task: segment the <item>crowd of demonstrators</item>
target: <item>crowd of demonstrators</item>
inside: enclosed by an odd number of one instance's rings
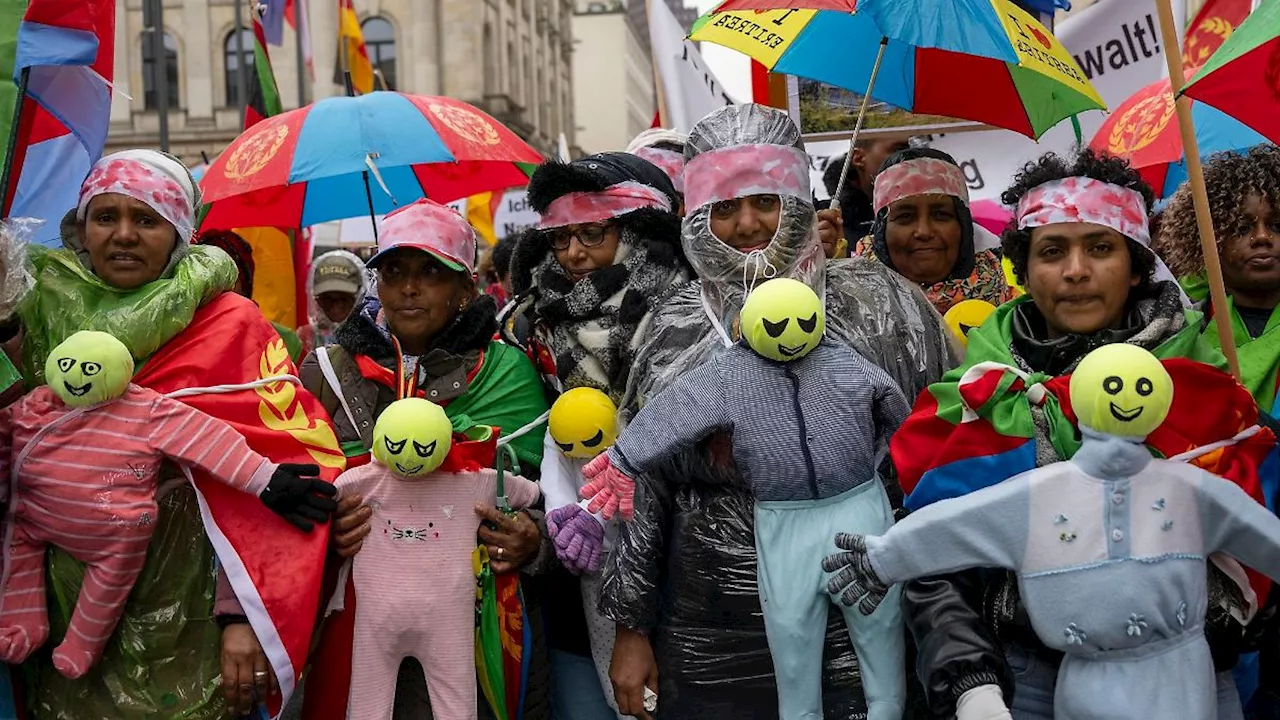
[[[907,686],[903,719],[1051,720],[1060,656],[1037,638],[1013,573],[983,568],[905,582],[900,602],[907,659],[895,673],[858,655],[844,613],[827,611],[825,623],[808,629],[823,650],[820,670],[776,662],[778,638],[764,615],[767,559],[795,549],[759,515],[760,479],[735,461],[757,437],[724,429],[637,472],[634,516],[607,518],[581,497],[590,467],[556,442],[546,424],[551,403],[567,391],[597,390],[611,401],[622,429],[665,390],[749,344],[740,314],[755,288],[783,277],[822,305],[825,351],[856,356],[899,405],[920,398],[888,445],[867,454],[896,517],[1072,456],[1081,445],[1069,406],[1031,399],[1101,345],[1122,342],[1227,377],[1213,322],[1231,321],[1247,388],[1264,412],[1275,405],[1280,361],[1275,315],[1280,292],[1280,152],[1271,147],[1216,157],[1205,166],[1230,307],[1209,308],[1191,196],[1184,188],[1169,202],[1153,252],[1152,191],[1127,163],[1089,151],[1044,156],[1022,168],[1001,200],[1016,212],[1002,239],[973,223],[965,177],[952,156],[899,141],[858,141],[838,212],[817,208],[800,131],[786,112],[745,103],[719,108],[684,134],[659,128],[643,132],[625,150],[539,165],[526,192],[539,224],[499,243],[482,260],[475,230],[449,207],[424,199],[386,215],[368,261],[341,250],[316,257],[307,280],[308,313],[297,337],[267,321],[253,302],[253,248],[234,232],[194,233],[199,189],[176,159],[150,150],[119,152],[96,163],[62,226],[62,248],[23,247],[9,225],[0,230],[0,431],[10,403],[40,383],[51,349],[79,330],[101,330],[121,339],[140,368],[135,382],[158,391],[265,381],[266,348],[289,348],[277,371],[298,376],[296,422],[246,427],[260,411],[255,391],[182,399],[240,430],[254,449],[278,462],[305,437],[331,453],[325,477],[374,461],[375,424],[393,402],[414,396],[440,404],[451,421],[497,427],[543,495],[534,508],[509,515],[489,505],[450,510],[474,520],[494,573],[517,576],[527,623],[523,717],[527,720],[675,720],[723,717],[798,720],[779,700],[779,686],[820,701],[823,718],[897,717],[897,705],[876,701],[877,688]],[[226,572],[202,523],[202,498],[174,467],[164,468],[147,563],[100,663],[79,681],[60,676],[45,650],[13,670],[30,718],[246,717],[280,692],[295,691],[284,716],[323,720],[362,716],[349,704],[354,630],[361,600],[345,564],[372,543],[386,542],[379,503],[353,494],[341,498],[327,532],[296,560],[326,572],[323,600],[305,673],[294,688],[250,624],[238,571]],[[1254,591],[1226,562],[1209,564],[1204,632],[1212,651],[1219,719],[1244,717],[1241,699],[1271,697],[1277,649],[1275,600],[1249,623]],[[981,417],[1024,418],[1018,429],[990,422],[996,436],[1032,435],[1023,466],[993,461],[958,475],[932,455],[972,411],[964,386],[976,365],[1018,376],[991,389]],[[51,627],[65,628],[84,570],[69,554],[51,549],[46,562]],[[433,718],[430,681],[418,659],[400,660],[393,719]],[[964,359],[941,315],[965,299],[999,306],[969,337]],[[1273,506],[1275,465],[1236,482],[1262,481]],[[1006,257],[1026,294],[1015,299],[999,264]],[[1224,429],[1200,428],[1204,444],[1229,438]],[[826,169],[830,192],[846,160],[840,157]],[[900,450],[928,446],[910,469]],[[481,693],[475,718],[497,717]],[[1247,659],[1260,649],[1262,681]]]
[[[920,286],[939,313],[944,314],[955,304],[967,300],[981,300],[997,306],[1015,297],[1002,271],[998,238],[974,221],[968,209],[968,188],[962,172],[952,157],[941,151],[924,148],[898,151],[886,160],[874,182],[873,208],[875,215],[871,235],[859,241],[853,250],[856,256],[873,258]]]

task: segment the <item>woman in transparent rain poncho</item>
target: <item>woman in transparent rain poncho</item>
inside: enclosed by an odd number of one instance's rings
[[[771,277],[792,277],[812,286],[826,304],[828,337],[851,347],[888,372],[908,397],[914,397],[956,362],[946,329],[924,297],[888,268],[862,260],[827,262],[814,227],[815,213],[808,184],[808,163],[797,127],[784,112],[749,104],[720,108],[694,126],[686,148],[684,250],[698,277],[657,312],[648,342],[640,350],[628,390],[643,402],[732,342],[737,317],[749,288]],[[601,609],[619,624],[611,674],[621,712],[644,716],[643,687],[656,688],[662,720],[712,717],[777,718],[778,703],[757,590],[753,506],[750,490],[731,464],[730,438],[722,435],[670,460],[661,472],[639,478],[634,521],[624,524],[606,568]],[[824,659],[824,713],[829,719],[865,717],[866,708],[848,635],[838,613],[830,613]],[[889,496],[900,499],[894,482]]]

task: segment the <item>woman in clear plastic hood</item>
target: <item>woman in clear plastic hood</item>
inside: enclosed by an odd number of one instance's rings
[[[811,285],[826,303],[828,336],[851,347],[888,372],[910,399],[955,364],[954,350],[939,317],[922,294],[890,269],[866,260],[826,261],[815,227],[806,157],[797,127],[784,112],[747,103],[717,110],[693,127],[685,153],[685,201],[682,244],[697,276],[656,313],[648,342],[640,348],[628,389],[641,403],[733,341],[738,313],[751,287],[773,277],[792,277]],[[644,717],[643,687],[655,688],[662,720],[711,717],[778,718],[776,690],[756,586],[756,558],[751,491],[731,463],[730,437],[717,435],[696,449],[673,458],[660,473],[639,479],[635,520],[624,524],[606,568],[601,609],[619,624],[611,674],[621,712]],[[865,718],[866,708],[852,650],[839,613],[831,613],[824,656],[824,711],[826,718]],[[895,481],[889,497],[900,502]]]

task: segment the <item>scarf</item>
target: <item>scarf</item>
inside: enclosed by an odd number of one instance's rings
[[[197,310],[219,295],[235,287],[237,272],[235,264],[225,253],[208,247],[194,246],[161,278],[131,290],[114,288],[89,271],[71,249],[52,250],[32,245],[28,255],[37,284],[19,310],[24,326],[24,376],[30,385],[44,384],[43,370],[49,351],[79,330],[95,330],[111,334],[126,345],[139,365],[170,340],[188,327]]]
[[[668,289],[689,279],[676,253],[655,253],[631,231],[623,229],[613,265],[598,269],[576,284],[557,261],[553,253],[548,253],[535,270],[537,291],[534,307],[543,341],[554,353],[557,378],[567,387],[593,387],[609,394],[616,404],[620,402],[624,393],[631,366],[654,307],[658,306]]]
[[[994,250],[984,250],[973,255],[969,274],[957,277],[953,275],[931,285],[920,285],[921,289],[939,314],[945,315],[952,306],[966,300],[983,300],[997,307],[1016,297],[1016,291],[1008,285],[1003,271],[1001,255]],[[881,253],[873,247],[872,237],[868,236],[860,241],[855,249],[855,255],[881,262]]]

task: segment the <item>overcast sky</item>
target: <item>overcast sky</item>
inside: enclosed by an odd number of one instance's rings
[[[730,95],[740,101],[749,101],[751,97],[750,67],[748,57],[730,49],[708,43],[702,43],[702,55]],[[686,5],[695,6],[700,13],[705,13],[723,0],[686,0]]]

